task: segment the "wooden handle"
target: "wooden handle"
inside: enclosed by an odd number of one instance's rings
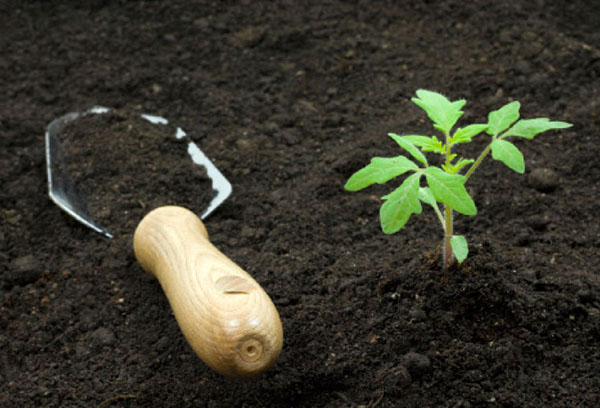
[[[266,370],[276,362],[282,347],[282,327],[278,312],[268,295],[253,278],[211,244],[205,226],[195,214],[183,207],[167,206],[154,209],[142,219],[134,234],[134,251],[139,264],[158,279],[169,301],[182,332],[197,355],[214,370],[224,375],[234,377],[248,377],[256,375]]]

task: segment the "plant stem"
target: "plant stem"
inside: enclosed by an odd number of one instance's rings
[[[450,241],[453,234],[453,230],[452,209],[445,205],[445,217],[443,255],[443,270],[448,268],[454,263],[454,256]],[[465,176],[465,183],[478,167],[485,158],[490,152],[493,141],[498,137],[495,134],[492,139],[492,143],[488,144],[476,160],[470,167]],[[449,144],[446,153],[446,162],[448,165],[450,154],[450,148]],[[446,135],[447,139],[448,141],[448,135]]]
[[[475,170],[476,170],[483,160],[489,153],[491,149],[492,143],[490,143],[482,152],[476,160],[471,166],[465,175],[465,183],[469,178]]]
[[[433,208],[440,222],[442,227],[444,230],[445,232],[446,228],[445,219],[440,210],[436,202],[436,205],[433,206]]]
[[[443,269],[447,269],[453,264],[454,260],[454,256],[451,245],[451,238],[453,234],[453,215],[452,210],[446,203],[445,208],[445,222],[444,233],[443,256]]]
[[[445,228],[443,254],[443,270],[448,268],[454,263],[454,256],[450,241],[453,234],[453,230],[452,209],[445,205]],[[470,167],[465,176],[465,183],[474,172],[489,153],[491,150],[492,143],[491,143],[486,146],[474,163]],[[448,163],[450,155],[450,146],[448,146],[446,153],[447,160],[446,163]],[[496,135],[492,138],[492,142],[496,140]]]
[[[446,269],[450,267],[454,261],[454,257],[453,252],[451,246],[450,240],[453,234],[453,219],[452,208],[446,204],[444,206],[444,233],[443,256],[443,262],[442,269]],[[448,169],[451,161],[451,148],[450,137],[448,132],[445,133],[446,139],[446,165]]]

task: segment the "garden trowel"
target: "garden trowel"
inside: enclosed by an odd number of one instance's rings
[[[199,218],[192,212],[182,207],[168,206],[157,208],[147,214],[137,226],[133,240],[134,253],[141,267],[158,279],[169,301],[182,332],[198,356],[214,370],[224,375],[235,377],[250,377],[263,372],[276,362],[282,347],[282,327],[278,312],[268,295],[252,277],[210,243],[205,226],[200,219],[204,219],[212,212],[231,194],[232,188],[230,183],[193,141],[188,141],[188,153],[195,163],[205,167],[207,175],[212,181],[213,198]],[[74,184],[67,170],[61,149],[60,134],[67,124],[87,115],[103,115],[111,110],[103,107],[95,107],[87,111],[70,113],[56,119],[49,124],[45,133],[47,172],[50,198],[61,208],[80,222],[109,238],[113,237],[107,229],[96,222],[88,209],[86,198]],[[143,118],[156,125],[169,123],[165,118],[142,114]],[[188,135],[178,127],[174,136],[180,140]]]

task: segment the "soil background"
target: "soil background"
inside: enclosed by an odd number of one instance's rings
[[[0,407],[600,407],[600,165],[600,4],[595,1],[285,1],[270,2],[132,1],[0,1]],[[233,184],[234,194],[206,222],[213,243],[260,281],[277,306],[284,326],[284,348],[277,365],[260,378],[248,381],[227,380],[209,370],[185,343],[158,282],[140,269],[131,250],[132,229],[122,228],[112,241],[80,225],[54,205],[47,196],[44,144],[45,126],[57,116],[97,105],[159,115],[182,127]],[[345,180],[374,156],[395,156],[400,150],[385,133],[433,133],[424,113],[409,100],[420,87],[468,100],[461,123],[485,122],[489,111],[519,99],[523,118],[548,117],[573,123],[574,127],[515,142],[525,155],[527,170],[523,177],[489,158],[467,184],[480,212],[476,217],[456,216],[456,229],[472,243],[470,256],[460,269],[440,272],[440,229],[432,210],[412,219],[398,235],[383,235],[377,218],[381,199],[394,185],[376,186],[354,194],[343,191]],[[178,204],[179,193],[197,213],[204,203],[186,197],[205,194],[205,185],[191,172],[190,179],[158,186],[153,197],[134,200],[136,191],[152,191],[153,178],[139,176],[106,191],[104,201],[134,226],[151,205]],[[172,156],[142,149],[112,166],[115,175],[145,160],[172,160]],[[485,146],[485,137],[479,137],[462,153],[473,156]],[[118,150],[120,134],[105,141]],[[121,214],[116,203],[131,203]]]

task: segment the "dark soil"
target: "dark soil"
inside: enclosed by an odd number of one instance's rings
[[[152,1],[24,2],[0,1],[0,287],[0,407],[600,407],[600,165],[600,30],[600,9],[596,1],[402,1],[228,2]],[[182,127],[233,183],[234,193],[206,222],[213,243],[260,281],[277,306],[284,326],[284,349],[276,366],[258,380],[230,381],[209,370],[184,341],[158,282],[142,271],[132,254],[130,228],[141,214],[132,215],[126,226],[106,225],[125,231],[110,240],[87,229],[59,209],[48,199],[44,147],[44,127],[57,116],[98,105],[160,115]],[[345,180],[374,155],[393,156],[399,149],[386,133],[431,133],[425,114],[409,100],[419,88],[438,90],[452,99],[468,99],[463,123],[485,121],[487,113],[514,99],[522,102],[521,115],[573,122],[572,128],[517,142],[527,161],[524,177],[489,159],[468,183],[480,213],[476,217],[456,216],[456,230],[469,238],[471,253],[461,268],[440,272],[440,229],[432,210],[412,219],[398,235],[383,235],[377,218],[381,199],[393,186],[376,186],[354,194],[343,191]],[[158,187],[152,177],[114,179],[123,187],[105,190],[102,200],[112,214],[121,214],[120,205],[145,210],[167,203],[194,204],[189,198],[201,190],[197,176],[190,172]],[[171,167],[179,145],[175,142],[140,149],[128,157],[107,155],[102,165],[118,176],[144,162]],[[114,135],[98,131],[115,148],[128,137],[126,130]],[[486,143],[482,136],[463,152],[474,156]],[[89,179],[101,173],[90,168]]]
[[[107,228],[112,235],[125,235],[130,242],[137,224],[150,209],[165,205],[181,205],[199,214],[208,206],[212,196],[212,186],[204,168],[196,165],[187,152],[187,137],[176,138],[177,127],[169,123],[153,123],[143,118],[141,113],[127,110],[112,110],[106,113],[85,115],[67,124],[58,134],[62,155],[59,165],[63,165],[73,184],[78,187],[81,193],[88,200],[90,213],[94,214],[94,221]]]

